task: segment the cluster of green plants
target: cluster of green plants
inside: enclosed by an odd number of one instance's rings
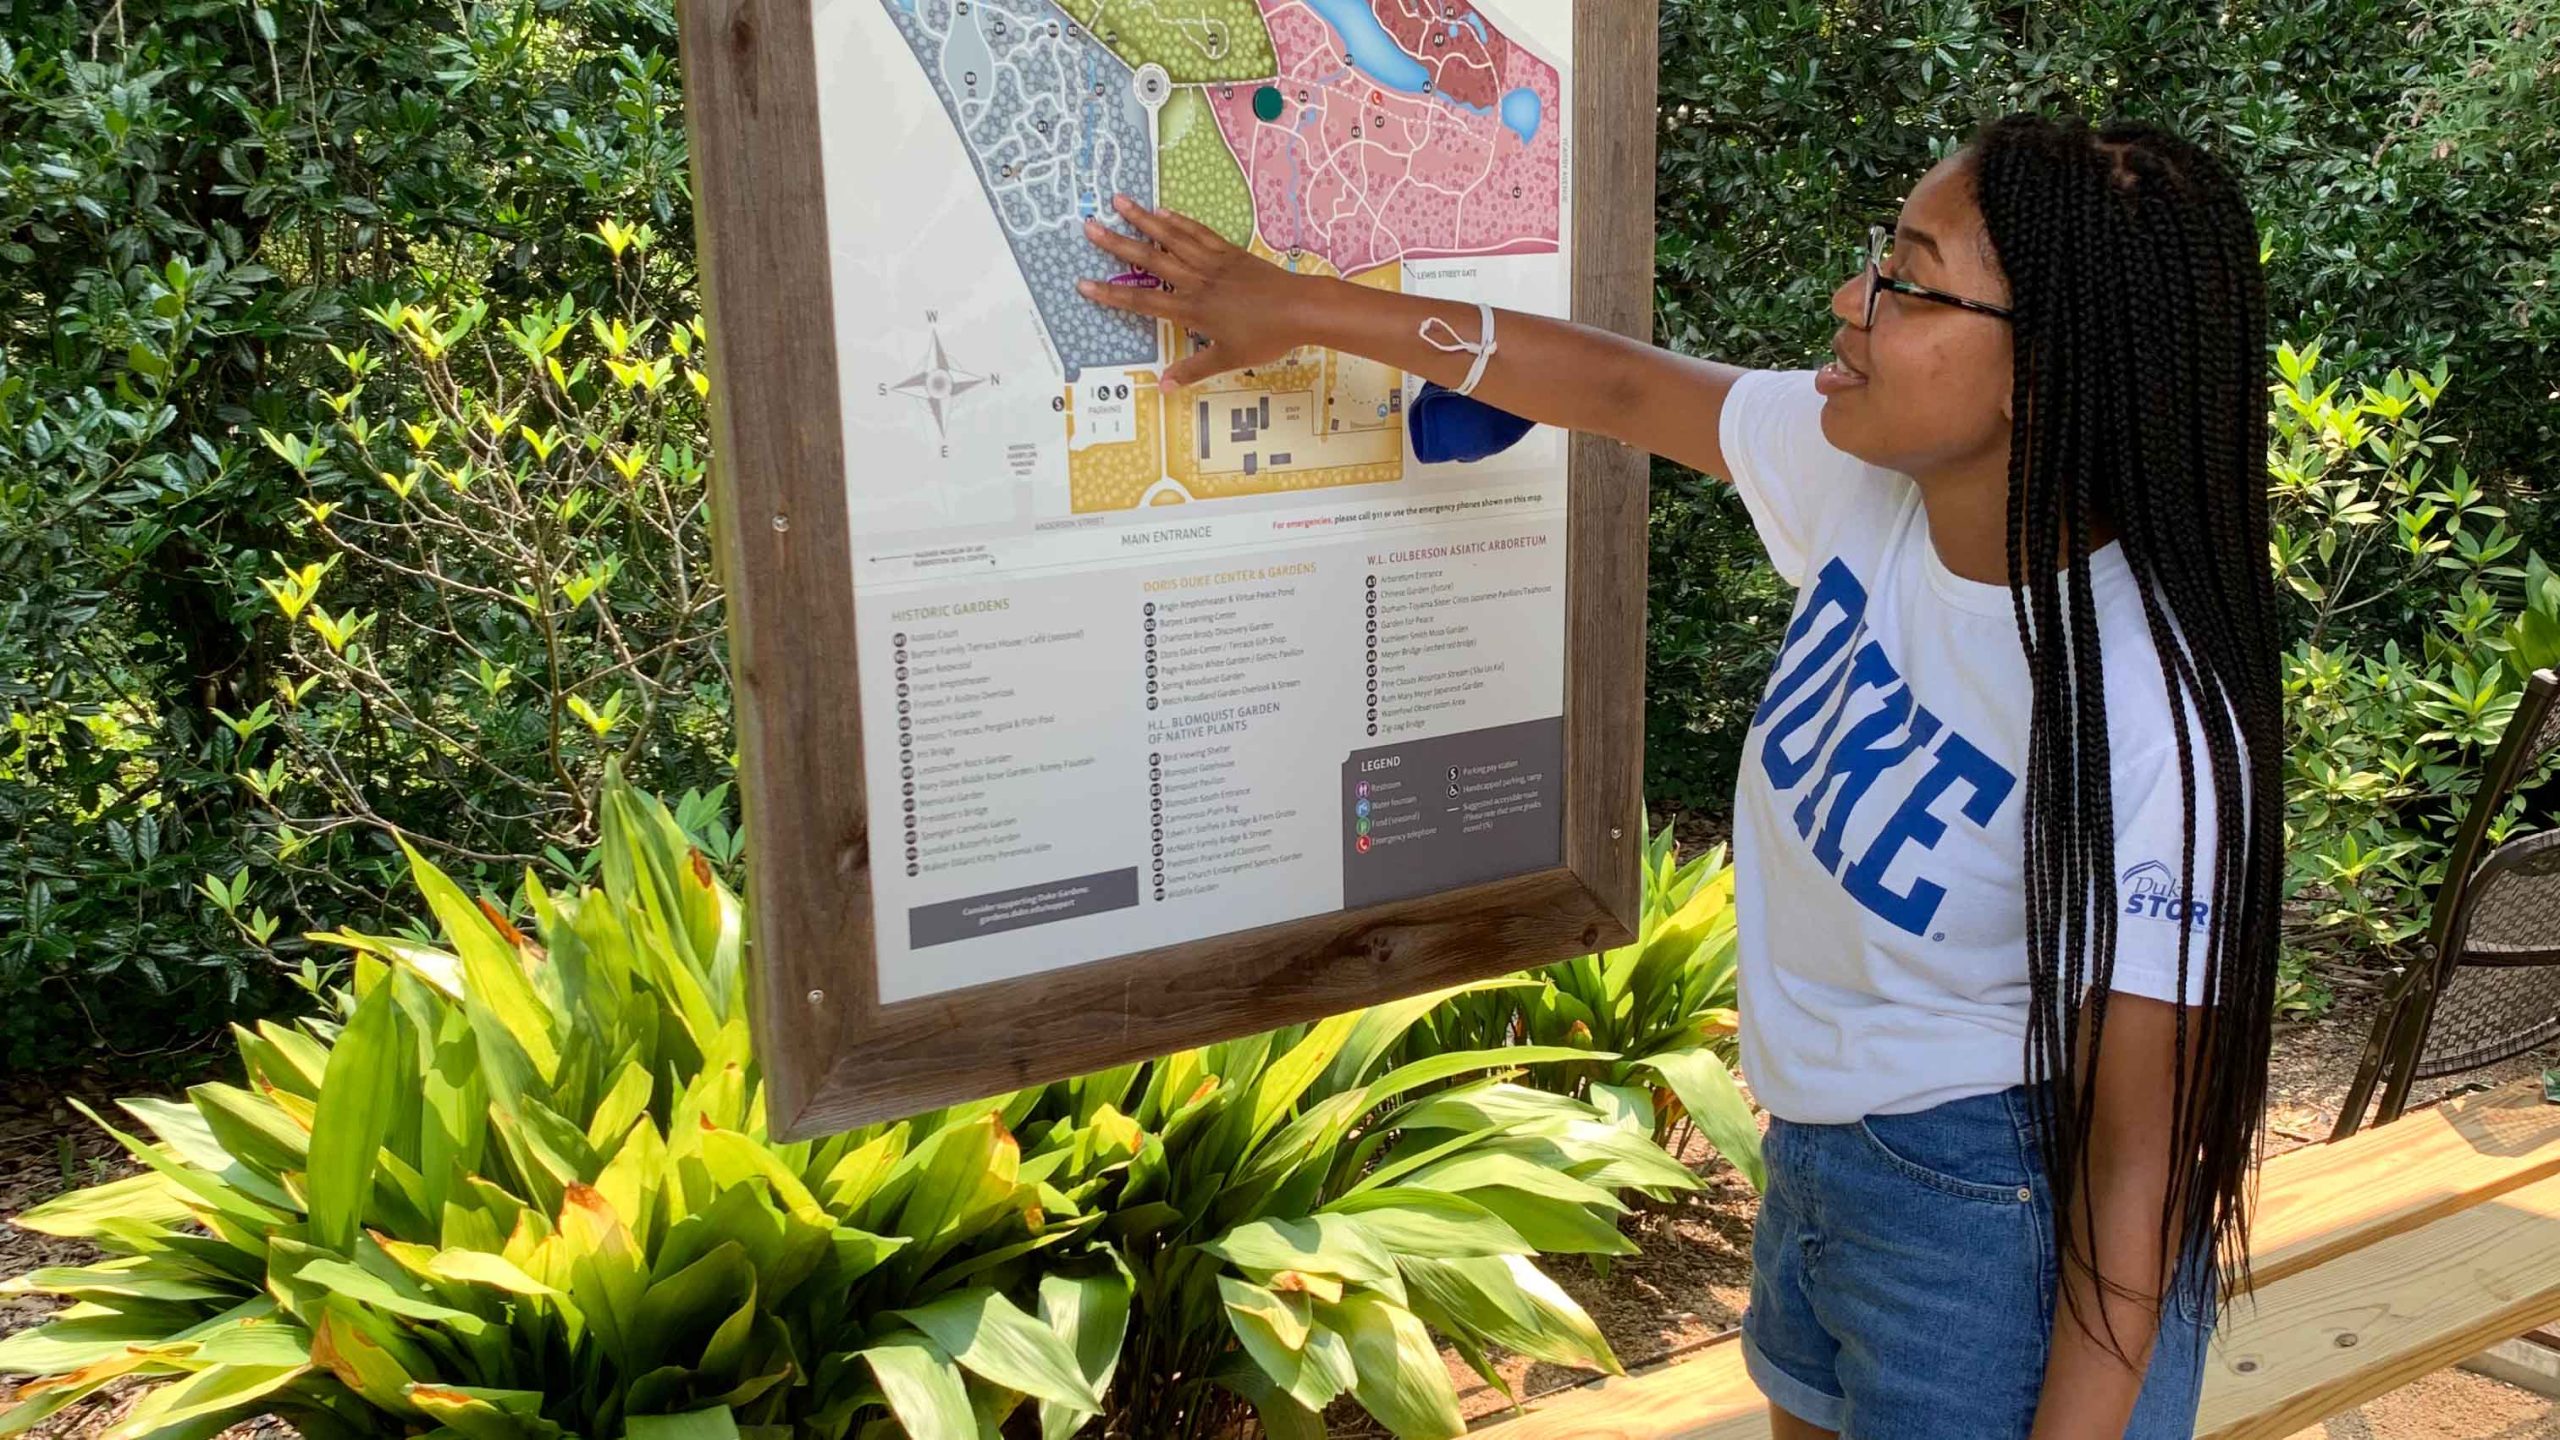
[[[463,870],[504,871],[568,831],[567,854],[584,854],[594,832],[556,822],[593,788],[594,748],[631,740],[638,707],[662,691],[684,715],[629,756],[634,775],[662,793],[711,792],[727,777],[725,725],[707,720],[718,648],[689,644],[720,617],[667,579],[706,554],[683,470],[701,457],[698,401],[683,375],[642,394],[623,389],[588,318],[623,327],[655,366],[694,310],[691,226],[670,7],[653,2],[426,5],[415,0],[0,0],[0,951],[0,1065],[29,1070],[88,1060],[177,1068],[230,1017],[304,1004],[302,931],[391,911],[406,834]],[[551,516],[558,558],[609,567],[615,589],[553,627],[562,686],[524,637],[567,607],[550,572],[491,584],[496,539],[547,546],[533,525],[469,529],[473,562],[445,575],[435,559],[467,532],[429,526],[435,499],[464,523],[575,501],[579,464],[594,470],[587,510]],[[376,317],[489,315],[492,331],[537,309],[577,325],[557,383],[539,366],[490,377],[478,334],[458,338],[445,374]],[[604,606],[625,623],[637,684],[596,659]],[[480,401],[556,444],[521,478],[531,438],[480,429]],[[432,482],[404,509],[383,487],[426,460],[469,486]],[[645,266],[598,230],[609,216],[664,237]],[[626,691],[615,733],[594,743],[566,694],[604,710]],[[283,614],[267,585],[298,587],[335,558],[314,605]],[[673,499],[673,521],[634,518],[634,490]],[[645,449],[652,473],[628,484],[605,468]],[[433,443],[401,456],[410,423],[437,425]],[[525,754],[559,730],[561,764]]]
[[[1455,1436],[1463,1427],[1441,1340],[1499,1388],[1492,1351],[1615,1372],[1611,1347],[1538,1257],[1623,1255],[1626,1197],[1673,1198],[1699,1182],[1655,1142],[1650,1075],[1737,1154],[1756,1150],[1749,1119],[1709,1045],[1730,1019],[1730,891],[1713,856],[1677,863],[1666,832],[1653,846],[1645,934],[1636,945],[1531,978],[1442,992],[814,1141],[775,1140],[747,1025],[739,905],[674,815],[615,777],[603,788],[593,882],[557,894],[529,873],[512,914],[411,851],[409,869],[442,941],[344,931],[313,937],[352,953],[353,977],[320,1017],[238,1030],[242,1074],[96,1118],[143,1169],[28,1210],[17,1224],[95,1243],[106,1259],[27,1273],[4,1288],[70,1302],[50,1323],[0,1342],[0,1369],[38,1374],[0,1424],[11,1435],[119,1383],[149,1387],[107,1432],[116,1440],[176,1440],[271,1412],[313,1439],[421,1434],[453,1440],[1029,1434],[1228,1435],[1247,1413],[1274,1436],[1322,1435],[1325,1409],[1344,1396],[1399,1436]],[[1483,1002],[1520,995],[1517,1015],[1573,1013],[1562,1044],[1509,1034],[1452,1045]],[[1569,1067],[1575,1085],[1539,1083],[1547,1066]]]
[[[2162,6],[2149,0],[1999,3],[1989,0],[1663,0],[1656,330],[1677,348],[1749,366],[1808,366],[1828,352],[1832,291],[1858,267],[1867,224],[1893,215],[1912,182],[1990,116],[2026,108],[2152,119],[2210,148],[2237,173],[2265,236],[2270,305],[2278,335],[2322,344],[2334,363],[2375,380],[2396,367],[2459,377],[2434,421],[2509,514],[2508,533],[2550,554],[2560,511],[2538,503],[2529,485],[2560,470],[2560,416],[2550,355],[2560,350],[2560,111],[2543,101],[2560,82],[2560,23],[2547,0],[2305,0]],[[1725,812],[1741,743],[1792,597],[1761,564],[1752,527],[1728,488],[1666,464],[1654,484],[1647,797],[1711,817]],[[2419,618],[2389,636],[2364,627],[2343,650],[2361,661],[2388,638],[2414,654],[2461,580],[2448,568],[2419,576]]]
[[[672,8],[656,0],[119,0],[0,0],[0,670],[0,1063],[24,1070],[104,1056],[127,1063],[220,1036],[222,1019],[304,1003],[307,929],[394,916],[404,836],[458,875],[502,886],[528,855],[558,882],[595,839],[582,799],[609,758],[680,806],[716,865],[728,863],[726,687],[699,505],[701,349]],[[2177,7],[2132,0],[1664,0],[1658,317],[1668,342],[1748,365],[1802,364],[1828,337],[1827,300],[1870,221],[1987,112],[2062,104],[2162,118],[2234,161],[2264,222],[2279,324],[2362,372],[2390,363],[2462,377],[2437,417],[2525,546],[2551,551],[2545,510],[2515,484],[2560,459],[2548,367],[2560,289],[2560,133],[2549,0],[2326,0]],[[1789,596],[1761,562],[1748,523],[1722,488],[1664,466],[1653,500],[1647,793],[1657,804],[1717,816]],[[2322,647],[2361,666],[2389,639],[2418,656],[2433,616]],[[2431,603],[2458,595],[2452,570],[2422,586]]]
[[[2326,948],[2396,958],[2423,932],[2448,846],[2533,671],[2560,664],[2560,581],[2513,527],[2511,509],[2476,478],[2434,416],[2454,382],[2447,367],[2340,373],[2315,345],[2279,347],[2272,431],[2273,556],[2280,585],[2299,612],[2299,638],[2284,657],[2284,692],[2291,733],[2286,762],[2288,891],[2297,911],[2280,1004],[2312,1012],[2328,1003],[2329,987],[2304,952]],[[2521,798],[2492,824],[2492,842],[2512,831],[2526,802]]]
[[[539,861],[568,876],[595,829],[588,803],[609,764],[646,775],[724,774],[730,737],[721,601],[704,549],[706,346],[699,316],[672,321],[649,310],[653,227],[606,221],[583,239],[610,257],[617,283],[610,302],[585,306],[570,294],[501,316],[482,298],[449,308],[417,300],[368,308],[379,344],[332,351],[338,383],[318,393],[314,424],[258,430],[259,443],[288,467],[302,491],[287,542],[256,582],[272,608],[274,692],[243,716],[215,712],[237,741],[234,766],[262,841],[256,883],[281,891],[355,873],[372,889],[397,883],[397,856],[377,859],[336,838],[353,831],[387,832],[479,875]],[[264,947],[276,922],[231,893],[217,903]],[[716,864],[735,860],[737,836],[724,828],[704,840]],[[414,819],[429,796],[446,797],[431,826]]]
[[[1764,1182],[1758,1128],[1734,1077],[1738,1028],[1734,876],[1721,845],[1682,860],[1668,823],[1649,839],[1643,855],[1643,906],[1637,934],[1628,944],[1533,971],[1522,985],[1488,988],[1451,999],[1424,1016],[1404,1043],[1418,1054],[1524,1046],[1571,1056],[1531,1065],[1528,1082],[1590,1102],[1612,1118],[1680,1154],[1687,1126],[1758,1186]]]

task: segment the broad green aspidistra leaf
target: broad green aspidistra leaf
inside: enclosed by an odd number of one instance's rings
[[[1746,1176],[1755,1189],[1765,1188],[1766,1176],[1758,1128],[1729,1068],[1710,1048],[1699,1046],[1649,1057],[1645,1063],[1663,1077],[1711,1144]]]
[[[373,1174],[396,1108],[407,1099],[400,1091],[403,1069],[393,1051],[400,1032],[391,984],[379,983],[361,1001],[330,1055],[311,1132],[306,1186],[312,1244],[340,1254],[351,1253],[372,1189]]]
[[[915,1326],[964,1369],[1007,1389],[1071,1407],[1099,1410],[1101,1398],[1083,1373],[1075,1353],[1056,1332],[992,1289],[969,1289],[950,1294],[926,1306],[894,1312],[895,1317]]]

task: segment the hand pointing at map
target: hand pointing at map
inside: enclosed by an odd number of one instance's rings
[[[1291,317],[1306,305],[1302,293],[1315,278],[1294,274],[1237,247],[1194,219],[1164,210],[1150,210],[1121,195],[1114,207],[1144,238],[1130,237],[1091,219],[1086,222],[1087,235],[1106,253],[1161,280],[1162,288],[1081,280],[1078,289],[1088,298],[1106,306],[1166,320],[1190,330],[1206,342],[1202,348],[1166,369],[1165,388],[1196,383],[1221,373],[1273,361],[1307,341],[1305,333],[1291,330]]]
[[[1318,346],[1359,355],[1455,389],[1480,369],[1471,348],[1483,340],[1483,319],[1475,304],[1383,291],[1328,277],[1293,272],[1240,248],[1193,218],[1117,196],[1113,208],[1137,236],[1087,220],[1087,238],[1111,257],[1162,282],[1156,286],[1080,280],[1077,291],[1095,304],[1164,321],[1199,338],[1202,346],[1166,369],[1165,388],[1192,385],[1226,372],[1271,363],[1299,347]],[[1696,403],[1706,388],[1730,381],[1731,368],[1656,348],[1594,327],[1506,310],[1497,312],[1495,355],[1482,366],[1473,394],[1499,410],[1547,424],[1604,435],[1684,463],[1714,463],[1720,456],[1716,406]]]

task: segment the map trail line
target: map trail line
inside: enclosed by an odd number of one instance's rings
[[[1066,381],[1057,409],[1067,435],[1070,506],[1077,513],[1401,479],[1405,467],[1403,377],[1391,368],[1311,349],[1163,397],[1154,378],[1186,345],[1174,329],[1088,303],[1074,289],[1077,279],[1133,281],[1081,231],[1118,194],[1183,210],[1277,264],[1401,290],[1405,261],[1559,253],[1562,224],[1562,82],[1556,68],[1503,33],[1474,0],[880,0],[954,127]]]
[[[1104,211],[1111,196],[1122,192],[1150,206],[1158,202],[1153,117],[1137,96],[1134,70],[1047,0],[882,0],[958,130],[1070,382],[1086,368],[1153,364],[1160,352],[1154,324],[1087,303],[1073,288],[1077,279],[1109,280],[1117,269],[1082,233],[1082,220]]]

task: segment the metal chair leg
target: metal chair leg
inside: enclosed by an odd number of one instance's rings
[[[2426,984],[2431,962],[2423,959],[2406,967],[2386,991],[2367,1034],[2356,1074],[2343,1101],[2330,1140],[2343,1139],[2363,1128],[2376,1087],[2388,1069],[2395,1042],[2407,1015],[2411,995]]]
[[[2430,982],[2419,987],[2401,1006],[2380,1067],[2385,1078],[2374,1121],[2377,1126],[2399,1119],[2406,1106],[2438,993],[2430,971]]]
[[[2396,986],[2385,998],[2365,1040],[2357,1070],[2344,1099],[2330,1138],[2332,1142],[2350,1137],[2361,1128],[2380,1076],[2382,1056],[2385,1052],[2387,1032],[2396,1027],[2400,1011],[2400,992]]]

